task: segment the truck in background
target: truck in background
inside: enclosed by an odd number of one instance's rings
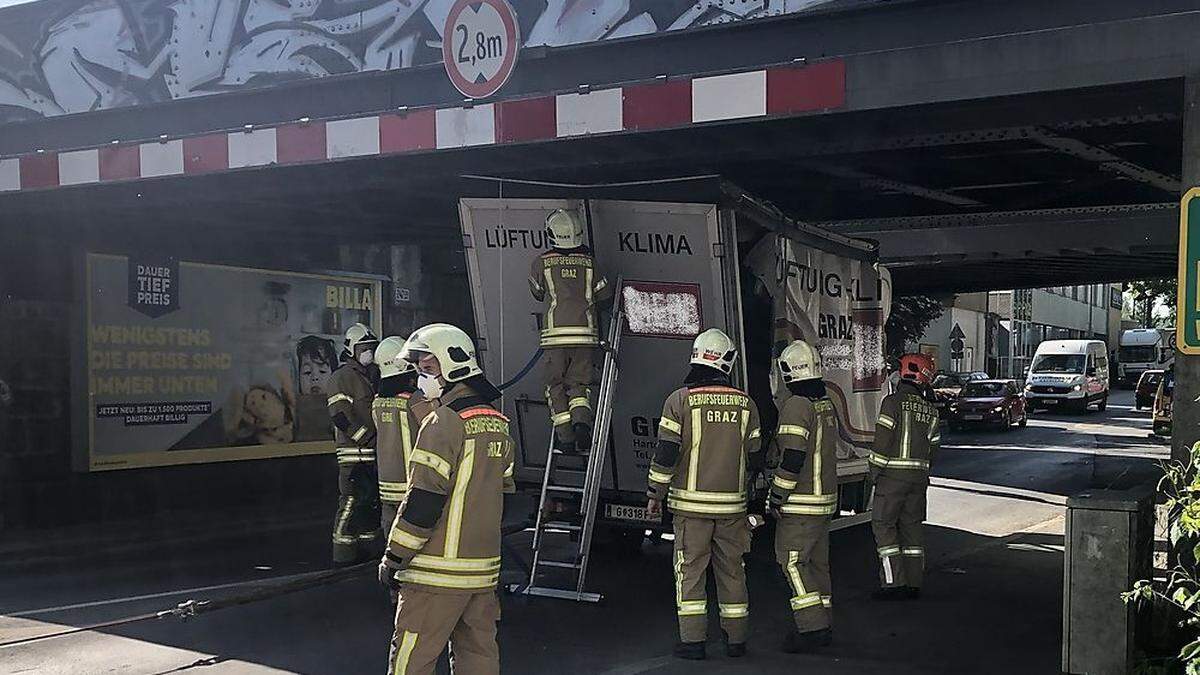
[[[1144,328],[1124,330],[1119,338],[1118,361],[1118,376],[1121,386],[1134,387],[1143,373],[1149,370],[1167,370],[1172,367],[1174,360],[1175,329]]]
[[[765,430],[773,429],[775,420],[773,358],[794,338],[805,338],[820,349],[842,429],[838,471],[841,512],[860,522],[867,511],[868,454],[884,384],[883,328],[890,303],[890,276],[877,263],[876,246],[792,221],[724,182],[703,190],[693,184],[683,200],[647,200],[646,192],[636,193],[638,201],[621,200],[628,193],[591,189],[525,190],[521,198],[466,198],[459,205],[481,355],[490,378],[505,385],[502,409],[513,421],[518,445],[517,482],[539,487],[550,440],[550,425],[537,355],[543,308],[529,296],[526,279],[532,258],[548,248],[543,221],[556,208],[574,209],[586,216],[587,236],[601,272],[612,282],[624,279],[620,297],[628,316],[621,344],[608,456],[597,513],[597,529],[623,528],[632,535],[662,525],[644,512],[647,475],[663,400],[682,383],[694,335],[711,326],[725,330],[741,347],[734,383],[747,389],[761,411]]]

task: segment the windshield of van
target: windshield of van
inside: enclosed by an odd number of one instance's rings
[[[1157,348],[1151,344],[1145,346],[1124,346],[1119,349],[1119,358],[1121,362],[1128,363],[1132,363],[1139,362],[1144,363],[1157,361]]]
[[[1086,355],[1080,354],[1045,354],[1037,356],[1032,365],[1031,373],[1052,373],[1083,374],[1086,363]]]
[[[932,384],[932,388],[953,388],[962,386],[963,382],[959,376],[943,374],[936,377]]]

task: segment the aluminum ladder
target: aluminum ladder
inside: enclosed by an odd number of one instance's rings
[[[563,473],[579,474],[580,470],[557,466],[564,454],[554,448],[554,435],[552,430],[538,507],[532,549],[533,553],[529,582],[519,591],[527,595],[572,600],[579,602],[598,602],[603,598],[601,594],[584,590],[604,466],[609,449],[609,435],[612,413],[612,401],[618,376],[618,357],[624,317],[621,301],[622,281],[618,279],[615,289],[616,296],[607,339],[602,345],[604,352],[603,368],[596,403],[597,412],[593,425],[591,450],[587,455],[582,488],[574,481],[564,480]],[[548,518],[546,509],[550,496],[575,493],[581,496],[579,521]],[[547,540],[556,537],[567,540],[567,545],[554,552],[561,554],[564,549],[574,553],[566,559],[551,559]],[[548,578],[556,575],[559,581],[566,579],[574,582],[556,585]]]

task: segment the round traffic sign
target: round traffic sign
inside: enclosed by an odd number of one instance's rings
[[[462,94],[470,98],[485,98],[497,92],[512,75],[521,44],[520,31],[515,12],[506,0],[457,0],[449,11],[443,33],[443,60],[451,81]]]

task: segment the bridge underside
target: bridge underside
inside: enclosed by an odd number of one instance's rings
[[[453,236],[456,198],[465,195],[519,196],[535,189],[525,185],[473,179],[469,176],[588,185],[718,174],[797,218],[880,243],[884,261],[893,267],[898,292],[939,292],[1058,285],[1168,276],[1174,272],[1182,135],[1182,82],[1177,79],[1080,90],[777,120],[707,125],[675,130],[238,171],[218,174],[10,194],[4,197],[6,221],[39,224],[39,231],[68,233],[78,225],[126,230],[154,223],[168,230],[236,233],[242,240],[267,242],[293,236],[337,242],[352,237]]]

